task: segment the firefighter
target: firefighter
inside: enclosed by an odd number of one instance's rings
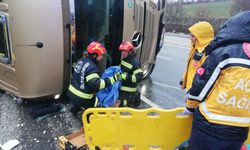
[[[213,28],[211,24],[205,21],[202,21],[191,26],[188,30],[190,31],[191,41],[191,48],[189,54],[185,72],[184,71],[183,78],[180,82],[181,87],[187,91],[191,88],[193,79],[195,75],[197,68],[201,66],[205,60],[206,58],[204,50],[205,48],[210,42],[214,37],[214,32]]]
[[[209,55],[202,66],[198,68],[191,89],[189,90],[188,99],[186,103],[186,107],[188,111],[194,113],[193,121],[188,150],[223,150],[221,149],[230,150],[240,150],[242,145],[247,138],[250,122],[250,11],[246,11],[238,14],[229,19],[221,28],[213,41],[208,46],[205,50],[206,55]]]
[[[141,70],[140,66],[140,62],[137,60],[135,52],[134,47],[129,41],[124,41],[120,44],[119,48],[119,52],[120,50],[122,54],[122,60],[120,65],[122,72],[123,72],[121,76],[122,80],[122,84],[119,90],[119,98],[122,107],[126,106],[131,107],[138,107],[140,103],[140,92],[137,91],[137,84],[142,80],[143,76],[142,70]]]
[[[100,79],[100,72],[98,66],[97,68],[97,63],[101,61],[103,58],[103,56],[106,52],[105,48],[100,43],[96,42],[92,42],[87,46],[88,57],[80,59],[75,66],[70,86],[69,85],[68,92],[67,91],[68,96],[72,102],[72,107],[70,111],[74,114],[76,114],[82,109],[86,109],[92,107],[96,107],[98,104],[98,100],[95,95],[96,92],[109,86],[113,84],[117,81],[120,80],[121,75],[118,73],[116,74],[112,77],[105,79]]]

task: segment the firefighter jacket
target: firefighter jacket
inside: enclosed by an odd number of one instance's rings
[[[199,110],[202,114],[209,122],[240,127],[248,127],[250,124],[250,10],[246,13],[241,13],[228,20],[222,27],[215,38],[206,49],[206,51],[209,55],[203,65],[197,69],[197,72],[191,88],[188,95],[188,99],[185,106],[190,110],[194,110],[199,104]]]
[[[69,91],[82,100],[83,99],[87,100],[91,100],[91,99],[95,100],[95,96],[94,94],[100,90],[105,88],[114,83],[115,81],[116,80],[112,77],[105,79],[100,79],[99,73],[100,73],[99,69],[93,61],[89,58],[81,58],[77,63],[74,69],[74,72],[72,78],[71,83],[69,87]]]
[[[123,71],[122,78],[122,86],[120,88],[121,91],[130,92],[136,92],[137,90],[137,84],[142,80],[143,76],[143,75],[142,71],[140,67],[140,63],[136,58],[136,57],[135,53],[131,53],[127,58],[124,58],[121,62],[120,66],[122,71]]]
[[[207,46],[214,37],[214,31],[212,26],[207,22],[203,21],[195,24],[189,28],[190,33],[191,33],[196,37],[197,41],[196,43],[192,43],[191,41],[191,47],[188,58],[186,69],[183,75],[183,78],[182,89],[186,89],[187,91],[191,88],[193,79],[195,75],[197,68],[201,66],[205,60],[206,58],[204,51],[205,47]]]

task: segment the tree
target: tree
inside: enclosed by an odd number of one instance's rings
[[[202,6],[201,6],[195,10],[195,17],[202,18],[209,18],[209,12],[207,8],[208,7]]]
[[[171,18],[174,17],[180,17],[182,14],[182,4],[177,2],[173,3],[167,3],[165,8],[166,10],[165,9],[166,16]]]
[[[248,10],[250,10],[250,1],[248,0],[233,0],[233,3],[230,9],[230,15],[232,16],[236,14],[241,11]]]

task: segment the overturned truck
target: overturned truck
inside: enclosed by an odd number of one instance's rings
[[[73,65],[82,56],[87,44],[91,41],[98,41],[105,45],[107,51],[107,55],[104,63],[99,65],[103,70],[109,66],[119,64],[121,60],[120,53],[117,49],[122,40],[128,40],[132,42],[136,48],[137,56],[141,62],[145,78],[153,71],[155,63],[156,56],[160,50],[163,42],[164,24],[164,14],[165,0],[82,0],[72,0],[71,6],[69,0],[24,0],[20,1],[16,0],[2,0],[0,3],[0,82],[0,89],[7,91],[18,97],[31,99],[32,98],[48,97],[59,98],[68,87]],[[71,40],[74,35],[75,40],[73,45]],[[72,20],[70,16],[74,16]],[[74,28],[70,28],[73,24]]]

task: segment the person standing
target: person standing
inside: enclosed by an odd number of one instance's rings
[[[195,75],[197,68],[201,66],[205,60],[206,58],[204,50],[205,48],[210,42],[214,37],[214,32],[213,28],[211,24],[205,21],[201,21],[203,22],[199,22],[191,26],[188,30],[190,31],[191,41],[191,48],[189,54],[185,72],[184,72],[182,80],[180,82],[181,87],[187,91],[191,88],[193,79]]]
[[[119,100],[121,101],[121,105],[122,107],[126,106],[131,107],[138,107],[140,103],[140,92],[137,91],[137,86],[140,81],[142,81],[143,75],[142,71],[140,67],[141,66],[139,61],[137,60],[134,47],[131,42],[127,41],[123,41],[120,45],[119,47],[119,51],[121,51],[122,55],[122,60],[120,66],[123,73],[121,74],[122,84],[119,90]]]
[[[188,150],[240,150],[242,145],[247,138],[250,122],[250,11],[242,12],[230,18],[221,28],[213,41],[209,44],[205,50],[206,55],[208,56],[203,65],[197,69],[195,77],[191,88],[188,94],[188,99],[186,103],[186,109],[194,114],[191,134],[190,136]]]

